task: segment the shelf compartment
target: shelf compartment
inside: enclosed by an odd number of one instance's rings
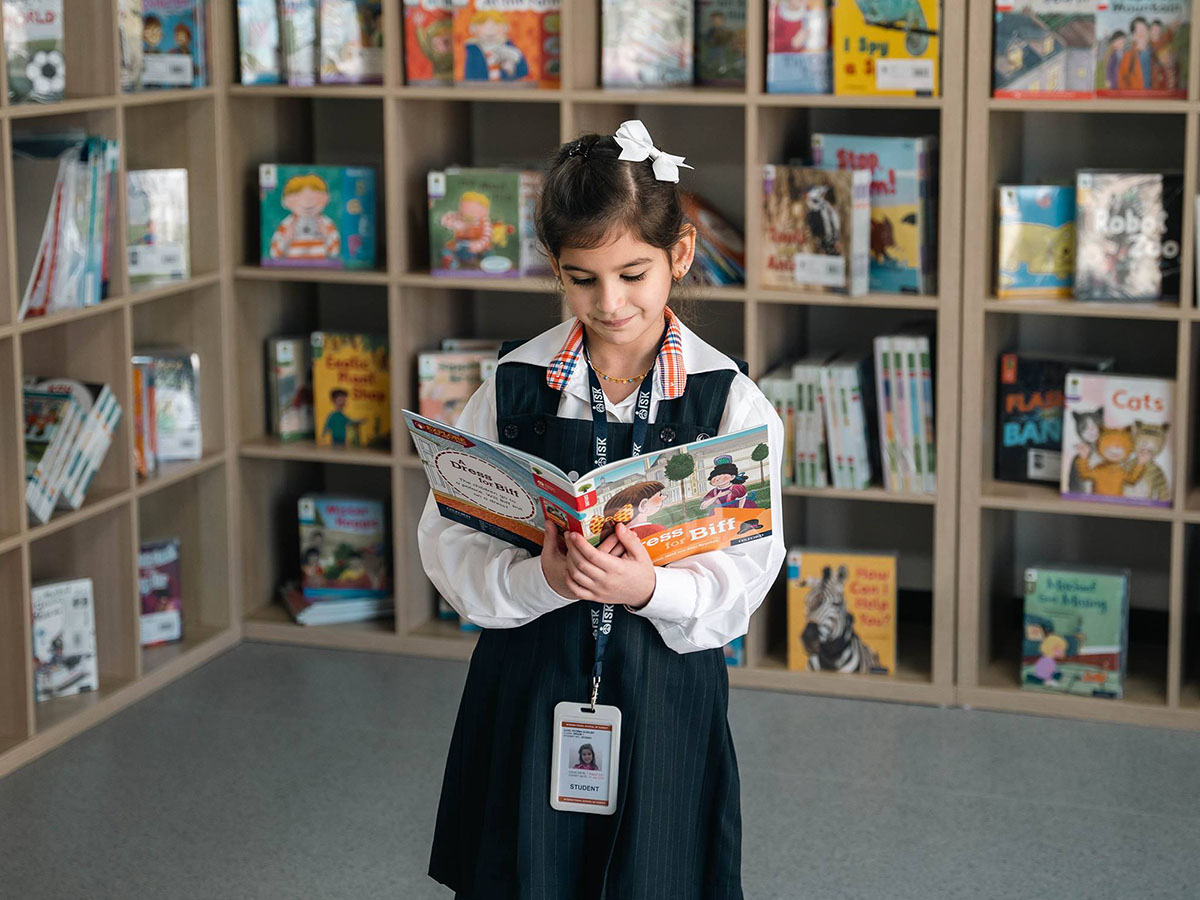
[[[26,520],[24,457],[24,417],[21,403],[13,402],[0,404],[0,409],[4,410],[0,419],[0,541],[19,535]],[[20,388],[15,359],[16,342],[12,337],[0,339],[0,397],[16,398],[20,396]]]
[[[1130,505],[1112,502],[1075,500],[1064,499],[1058,486],[1053,484],[1005,482],[986,478],[982,484],[980,504],[983,509],[1022,511],[1051,515],[1089,517],[1122,520],[1169,521],[1174,517],[1170,508]]]
[[[243,620],[243,634],[247,640],[359,651],[395,653],[400,648],[392,619],[380,619],[361,622],[332,625],[302,626],[295,623],[281,605],[276,604],[252,609]]]
[[[387,272],[378,270],[340,270],[309,268],[266,267],[251,265],[243,265],[235,268],[235,275],[238,279],[255,281],[321,283],[363,285],[385,285],[390,281]]]
[[[7,744],[19,742],[29,737],[32,724],[33,685],[31,648],[30,611],[21,549],[13,549],[0,555],[0,754]]]
[[[763,304],[809,306],[843,306],[847,307],[928,311],[936,310],[940,303],[936,296],[910,294],[870,293],[858,296],[851,296],[793,289],[760,288],[753,293],[756,299]]]
[[[160,464],[156,474],[139,482],[136,493],[140,498],[159,492],[179,483],[199,476],[223,464],[226,458],[225,451],[209,451],[199,461],[172,462]]]

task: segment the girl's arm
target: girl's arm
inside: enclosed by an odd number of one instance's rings
[[[547,583],[538,558],[501,540],[447,520],[440,515],[431,491],[418,526],[418,542],[421,559],[427,575],[442,595],[465,620],[485,628],[508,628],[523,625],[543,614],[576,601],[557,594]],[[470,398],[457,422],[460,428],[496,441],[495,381],[492,377]]]
[[[769,467],[771,483],[771,535],[724,550],[705,552],[666,566],[656,567],[657,583],[649,604],[630,612],[650,619],[668,647],[680,653],[720,647],[747,632],[750,616],[761,603],[780,571],[786,552],[783,536],[781,458],[784,446],[783,425],[773,407],[750,379],[740,373],[732,383],[718,434],[724,434],[763,423],[768,424]]]

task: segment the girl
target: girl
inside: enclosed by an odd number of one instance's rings
[[[741,472],[730,456],[720,456],[716,458],[714,468],[709,472],[708,481],[712,488],[705,495],[701,503],[701,508],[710,510],[709,516],[716,516],[718,507],[757,508],[758,504],[750,497],[747,489],[744,485],[748,478],[746,474]]]
[[[741,900],[741,837],[737,764],[726,718],[728,683],[722,646],[747,631],[749,619],[776,578],[785,554],[781,524],[773,524],[773,536],[655,568],[641,543],[623,523],[597,547],[548,523],[540,557],[441,517],[431,495],[420,521],[418,539],[423,564],[432,582],[464,619],[483,627],[470,666],[447,761],[429,873],[463,900],[615,900],[654,897],[664,900]],[[659,152],[640,122],[627,122],[614,136],[586,135],[560,148],[548,171],[536,216],[537,231],[574,318],[501,355],[497,371],[467,402],[458,426],[552,461],[569,473],[588,471],[600,457],[612,462],[640,451],[657,453],[700,438],[767,423],[772,477],[778,479],[784,433],[772,406],[736,363],[687,330],[668,306],[672,285],[684,277],[693,259],[696,234],[682,216],[676,185],[681,158]],[[622,713],[615,814],[602,816],[553,810],[549,802],[556,703],[588,701],[596,651],[591,612],[603,603],[624,606],[611,618],[598,703],[617,706]]]
[[[650,521],[650,517],[659,512],[664,504],[664,485],[656,480],[637,483],[618,492],[605,504],[601,518],[602,526],[597,536],[600,544],[614,533],[618,525],[622,523],[640,540],[664,531],[665,527]]]
[[[576,769],[598,771],[599,767],[595,761],[594,749],[590,743],[584,743],[579,748],[577,761],[571,766]]]

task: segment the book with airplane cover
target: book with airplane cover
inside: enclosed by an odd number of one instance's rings
[[[92,578],[80,578],[37,585],[32,588],[32,650],[34,674],[35,700],[41,702],[99,688],[95,616]]]
[[[768,19],[766,84],[768,93],[829,94],[832,89],[832,70],[830,0],[770,0],[767,12]]]
[[[995,7],[993,74],[993,96],[1018,99],[1086,99],[1095,96],[1097,0],[996,0]]]
[[[695,53],[696,83],[701,85],[739,87],[745,83],[746,69],[746,0],[697,0],[695,26],[696,30]]]
[[[320,446],[384,449],[389,446],[391,435],[389,346],[385,337],[353,333],[319,332],[311,335],[312,380],[316,442]]]
[[[183,637],[183,622],[182,569],[179,537],[142,543],[138,553],[140,610],[140,642],[143,647],[180,641]]]
[[[391,598],[389,519],[388,505],[380,500],[355,497],[309,494],[299,498],[298,512],[303,596],[316,600],[349,600]]]
[[[452,0],[404,0],[405,77],[407,85],[422,86],[446,86],[454,83],[454,16]]]
[[[1190,34],[1191,3],[1187,0],[1109,0],[1097,4],[1094,78],[1097,96],[1106,97],[1160,99],[1186,97]]]
[[[45,103],[61,101],[65,96],[66,72],[63,9],[63,0],[3,0],[4,40],[7,60],[9,101],[14,104],[30,102]]]
[[[1000,185],[998,190],[997,263],[996,291],[999,298],[1068,298],[1073,297],[1076,241],[1075,187],[1050,185]]]
[[[766,425],[609,463],[573,479],[545,460],[405,410],[404,418],[443,517],[539,554],[548,517],[560,530],[577,532],[597,545],[623,523],[640,538],[655,565],[664,565],[701,552],[723,549],[768,536],[772,533],[772,502]]]
[[[833,59],[834,93],[838,95],[939,96],[940,20],[940,0],[835,0],[833,11],[834,54]]]

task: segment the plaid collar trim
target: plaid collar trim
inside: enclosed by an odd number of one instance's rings
[[[686,371],[684,366],[682,333],[678,319],[669,308],[664,311],[667,324],[666,335],[656,361],[656,378],[664,400],[673,400],[683,395],[686,382]],[[554,390],[562,391],[570,381],[583,357],[584,329],[581,322],[576,319],[562,347],[549,364],[546,371],[546,383]]]

